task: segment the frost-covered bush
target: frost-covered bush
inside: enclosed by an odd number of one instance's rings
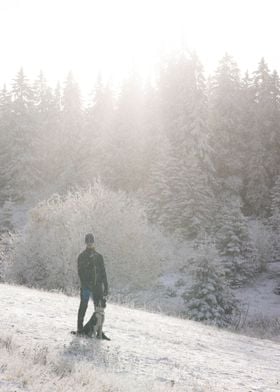
[[[188,317],[197,321],[204,321],[209,322],[221,327],[231,324],[237,308],[237,302],[228,286],[226,285],[223,267],[215,248],[208,245],[208,246],[201,250],[201,252],[197,257],[197,264],[193,272],[193,284],[189,291],[186,291],[182,296],[186,305],[186,313]]]
[[[12,263],[7,273],[7,277],[17,282],[49,289],[62,289],[70,292],[78,284],[76,262],[78,254],[84,249],[84,237],[87,232],[93,232],[96,240],[96,250],[103,254],[108,276],[110,287],[117,289],[133,287],[148,287],[160,273],[163,264],[166,241],[159,230],[148,224],[144,211],[139,203],[121,192],[116,193],[105,188],[97,181],[90,189],[69,193],[64,197],[56,195],[46,201],[42,202],[30,211],[28,222],[22,234],[13,237],[13,246]]]

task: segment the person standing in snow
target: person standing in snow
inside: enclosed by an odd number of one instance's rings
[[[105,308],[106,301],[104,299],[108,294],[108,285],[106,272],[104,262],[102,255],[96,252],[94,245],[94,237],[92,233],[88,233],[85,237],[86,248],[78,257],[78,273],[80,281],[80,304],[78,312],[77,330],[77,334],[83,334],[83,327],[84,319],[88,305],[89,298],[92,297],[95,309],[101,307]],[[107,338],[103,333],[105,339]]]

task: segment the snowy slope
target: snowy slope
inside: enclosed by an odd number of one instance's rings
[[[210,391],[280,391],[280,345],[268,340],[261,340],[233,334],[193,322],[109,304],[106,311],[105,332],[112,338],[111,342],[77,338],[68,332],[75,328],[78,298],[67,297],[61,294],[37,291],[22,287],[0,284],[1,325],[2,336],[0,340],[0,391],[38,391],[50,390],[59,391],[112,391]],[[92,383],[97,382],[98,377],[109,382],[111,386],[94,388]],[[30,371],[28,351],[34,350],[32,366],[35,370]],[[56,364],[64,362],[63,370]],[[87,369],[87,374],[82,375],[82,369]],[[54,385],[50,388],[51,381]]]

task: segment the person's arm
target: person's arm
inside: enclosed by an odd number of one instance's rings
[[[103,257],[101,255],[101,278],[104,288],[104,296],[107,296],[108,294],[108,285],[107,276],[104,263]]]
[[[86,278],[86,272],[84,268],[83,262],[83,258],[81,254],[80,254],[78,258],[77,264],[78,268],[78,274],[81,284],[82,285]]]

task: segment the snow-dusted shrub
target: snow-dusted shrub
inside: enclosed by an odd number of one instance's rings
[[[186,313],[188,317],[197,321],[205,321],[216,325],[222,327],[228,326],[232,321],[237,309],[237,302],[230,289],[225,283],[223,267],[216,250],[213,246],[208,246],[203,248],[197,258],[197,263],[193,273],[193,284],[189,291],[186,291],[182,296],[186,305]]]
[[[97,181],[90,189],[69,193],[64,197],[56,195],[46,201],[42,202],[30,211],[28,222],[23,233],[14,237],[13,263],[8,275],[18,282],[50,289],[61,289],[69,291],[78,285],[76,260],[78,255],[84,248],[84,237],[87,232],[93,232],[96,240],[96,250],[103,254],[109,281],[111,288],[147,287],[153,282],[160,272],[164,255],[164,248],[166,241],[159,230],[148,224],[144,211],[139,203],[121,192],[116,193],[105,188]]]

